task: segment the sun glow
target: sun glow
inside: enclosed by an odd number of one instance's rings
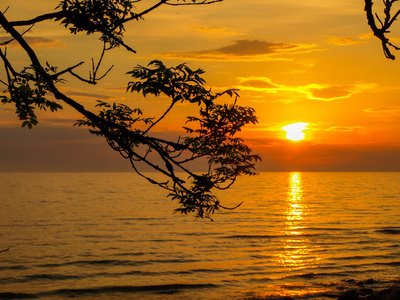
[[[300,122],[296,123],[290,124],[281,128],[282,130],[286,131],[286,138],[293,141],[297,141],[301,140],[305,138],[305,133],[302,131],[309,128],[307,128],[308,123]]]

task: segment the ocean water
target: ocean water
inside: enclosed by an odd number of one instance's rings
[[[263,173],[255,177],[243,177],[231,189],[219,194],[223,205],[234,205],[245,202],[234,211],[223,211],[214,215],[214,222],[172,213],[177,204],[166,198],[165,192],[131,173],[0,173],[0,249],[11,248],[0,254],[0,299],[26,298],[49,299],[186,299],[277,299],[284,296],[302,299],[326,299],[353,285],[356,281],[374,278],[373,289],[383,288],[400,280],[400,173]]]

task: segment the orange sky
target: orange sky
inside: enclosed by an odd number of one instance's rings
[[[259,171],[400,171],[400,130],[400,79],[398,62],[387,60],[382,53],[380,43],[370,32],[363,9],[363,1],[333,0],[226,0],[219,4],[191,7],[162,7],[147,16],[144,21],[131,23],[127,28],[126,42],[138,52],[134,55],[120,48],[107,54],[104,69],[115,63],[111,73],[98,86],[88,87],[70,77],[63,88],[66,94],[90,107],[99,99],[125,103],[133,107],[140,106],[148,116],[159,116],[169,103],[163,98],[143,98],[138,95],[124,93],[129,78],[125,73],[138,64],[144,65],[154,59],[163,60],[169,67],[186,61],[193,68],[202,67],[208,84],[216,91],[232,87],[240,89],[240,105],[255,107],[260,124],[246,128],[243,135],[256,152],[261,154],[263,161],[259,166]],[[106,147],[105,143],[71,126],[79,116],[69,108],[57,114],[41,113],[39,127],[32,130],[22,129],[10,106],[0,106],[0,170],[106,171],[129,170],[128,164]],[[82,75],[89,73],[91,57],[97,58],[103,45],[94,37],[68,35],[68,30],[50,21],[34,27],[27,36],[42,60],[63,68],[82,61],[88,62],[78,71]],[[29,18],[50,11],[58,4],[59,0],[3,0],[0,6],[3,12],[10,5],[6,15],[10,20]],[[160,135],[170,136],[184,125],[177,122],[193,111],[190,107],[182,105],[159,126]],[[287,140],[281,127],[296,122],[308,123],[304,140],[296,142]],[[26,58],[18,47],[11,45],[7,55],[21,68]],[[7,39],[2,30],[0,39]],[[396,37],[396,30],[392,30],[392,35]],[[0,75],[4,80],[4,71]]]

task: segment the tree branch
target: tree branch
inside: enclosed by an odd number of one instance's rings
[[[65,95],[58,90],[54,84],[53,80],[49,74],[42,67],[34,51],[26,42],[23,38],[10,24],[3,14],[0,11],[0,23],[6,31],[10,33],[26,52],[40,77],[44,80],[55,97],[55,98],[64,102],[72,107],[88,119],[92,121],[95,126],[98,127],[109,141],[115,141],[121,143],[121,140],[116,136],[110,133],[109,128],[115,128],[122,131],[124,136],[132,136],[144,144],[149,146],[156,151],[169,167],[168,159],[166,157],[166,152],[155,142],[159,139],[152,138],[148,138],[140,134],[130,131],[123,127],[119,126],[115,123],[109,122],[100,118],[91,112],[87,110],[80,104]],[[135,153],[130,147],[130,145],[126,145],[122,142],[121,146],[124,151],[128,151],[129,157],[135,156],[161,173],[173,179],[175,183],[181,185],[182,180],[176,177],[173,172],[169,169],[166,171]],[[114,146],[113,148],[121,153],[121,150]],[[108,143],[113,146],[111,142]]]
[[[171,104],[168,108],[159,119],[158,119],[149,126],[143,133],[143,135],[146,134],[158,123],[168,114],[173,107],[177,101],[174,99]]]
[[[169,3],[167,2],[166,4],[171,6],[175,6],[192,5],[198,5],[211,4],[219,2],[221,2],[224,0],[205,0],[196,2],[182,3]],[[167,0],[169,1],[171,0]]]
[[[385,17],[384,22],[382,22],[378,15],[373,13],[373,4],[372,0],[365,0],[365,10],[368,23],[373,33],[377,38],[381,40],[382,47],[384,54],[386,58],[394,60],[395,56],[390,51],[389,47],[399,50],[400,48],[392,44],[386,36],[385,34],[389,32],[389,30],[393,23],[397,18],[400,14],[400,10],[396,12],[392,18],[391,15],[392,4],[398,0],[390,0],[384,1],[385,7],[384,11]],[[375,17],[381,25],[381,28],[378,28],[375,21]]]
[[[136,14],[128,18],[122,20],[117,24],[122,24],[128,22],[132,20],[137,20],[141,18],[146,14],[154,10],[163,4],[164,4],[169,0],[162,0],[160,1],[151,7],[145,10],[138,14]]]
[[[17,26],[24,26],[36,24],[36,23],[56,18],[60,18],[64,16],[64,12],[62,11],[57,11],[59,12],[55,12],[42,15],[29,20],[15,21],[13,21],[9,22],[11,27],[12,26],[14,27]]]
[[[9,250],[9,248],[2,250],[0,250],[0,253],[3,253]]]

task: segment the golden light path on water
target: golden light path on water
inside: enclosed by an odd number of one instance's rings
[[[291,271],[298,271],[304,269],[309,269],[305,272],[308,273],[310,268],[312,269],[317,267],[315,263],[322,258],[320,258],[315,256],[315,251],[313,251],[313,246],[309,238],[304,232],[307,222],[307,206],[303,198],[303,190],[301,173],[297,172],[293,172],[289,174],[289,184],[286,201],[287,203],[287,208],[285,212],[285,227],[281,233],[285,238],[283,241],[283,250],[278,255],[278,260],[279,264],[284,266]],[[291,296],[299,296],[307,292],[296,290],[291,290]],[[307,293],[311,292],[309,289]],[[318,292],[317,290],[313,292]]]

